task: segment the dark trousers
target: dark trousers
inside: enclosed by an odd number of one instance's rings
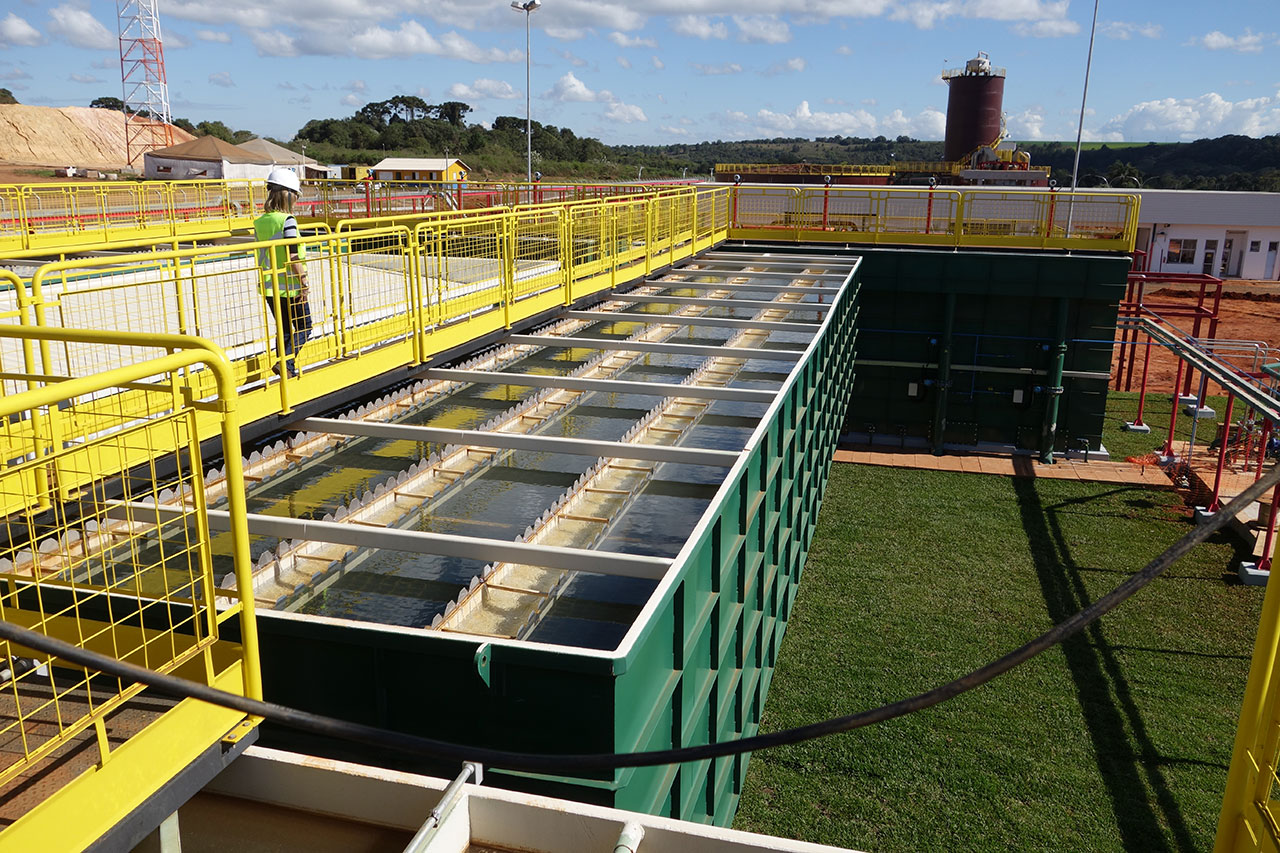
[[[303,295],[279,297],[280,310],[284,317],[284,323],[276,313],[275,297],[265,294],[265,301],[282,332],[286,369],[292,374],[296,372],[294,367],[293,358],[310,336],[312,329],[312,319],[308,299]]]

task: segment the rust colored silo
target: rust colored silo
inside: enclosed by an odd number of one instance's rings
[[[992,67],[988,57],[983,51],[976,58],[968,61],[963,69],[954,69],[942,73],[949,86],[949,91],[944,149],[944,159],[949,162],[960,160],[980,146],[993,144],[1001,135],[1005,69]]]

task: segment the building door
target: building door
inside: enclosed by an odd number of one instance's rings
[[[1228,231],[1223,245],[1221,277],[1239,277],[1247,238],[1247,232],[1241,231]]]
[[[1152,228],[1140,226],[1137,231],[1135,242],[1135,254],[1140,252],[1134,260],[1135,269],[1142,271],[1149,270],[1151,266],[1150,261],[1150,254],[1152,247]]]
[[[1269,280],[1277,279],[1276,273],[1277,251],[1280,246],[1280,241],[1269,241],[1268,248],[1265,264],[1265,278]]]
[[[1205,240],[1205,249],[1202,268],[1202,273],[1206,275],[1213,275],[1216,268],[1215,263],[1217,255],[1218,241],[1214,239]]]

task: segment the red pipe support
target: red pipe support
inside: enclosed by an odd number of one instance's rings
[[[1220,496],[1222,478],[1228,447],[1230,443],[1233,410],[1235,398],[1234,394],[1229,394],[1225,416],[1223,433],[1220,438],[1218,458],[1215,475],[1212,497],[1207,509],[1210,513],[1218,511],[1221,507]]]
[[[1271,510],[1262,555],[1258,563],[1258,571],[1270,572],[1271,559],[1277,524],[1277,504],[1280,500],[1280,482],[1272,493]]]
[[[1152,337],[1148,336],[1148,341],[1145,347],[1142,377],[1137,415],[1134,424],[1137,426],[1143,426],[1143,417],[1147,387],[1148,372],[1150,359],[1151,349],[1154,344]]]
[[[1168,435],[1162,455],[1167,457],[1172,455],[1173,451],[1173,445],[1177,415],[1179,396],[1178,390],[1181,386],[1181,382],[1183,369],[1183,362],[1179,359],[1172,398],[1172,402]]]

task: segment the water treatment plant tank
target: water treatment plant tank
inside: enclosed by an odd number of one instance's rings
[[[944,150],[944,159],[949,162],[961,160],[978,147],[993,144],[1002,133],[1002,105],[1006,72],[1004,68],[993,67],[986,53],[980,51],[977,57],[968,61],[963,69],[952,69],[943,72],[943,78],[948,82],[949,91]]]

